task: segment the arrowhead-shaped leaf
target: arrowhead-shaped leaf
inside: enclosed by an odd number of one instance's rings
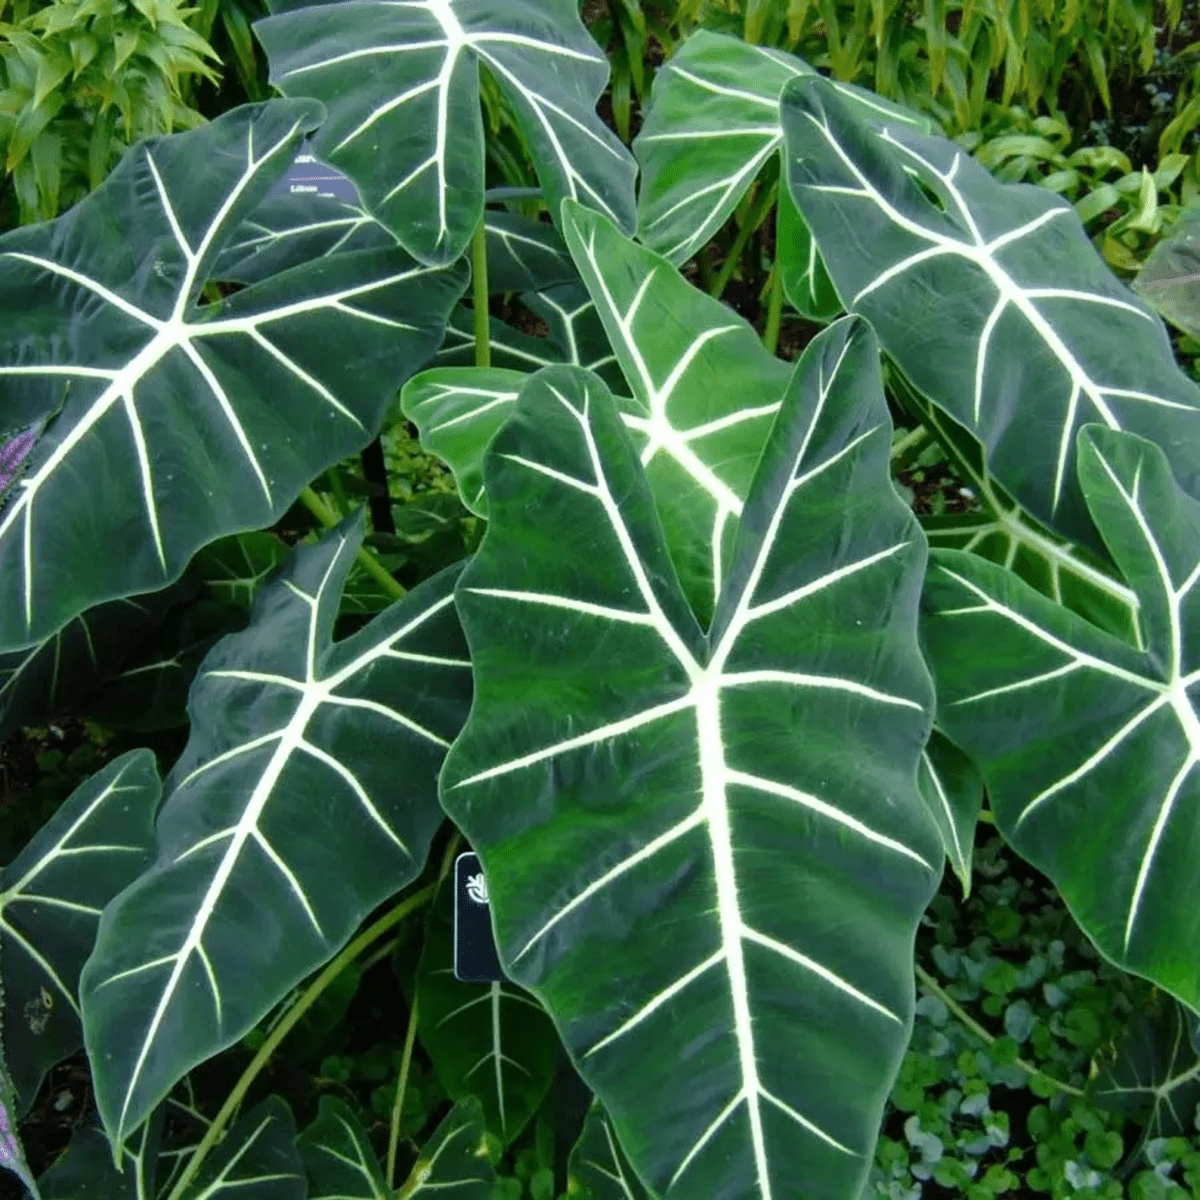
[[[563,363],[579,366],[597,373],[611,386],[623,387],[623,380],[594,304],[577,281],[551,286],[539,292],[521,293],[520,301],[546,324],[546,336],[532,336],[494,318],[489,321],[491,358],[493,367],[531,373],[545,366]],[[445,340],[435,359],[436,366],[463,366],[475,363],[473,316],[470,309],[460,305],[452,315]]]
[[[385,1183],[383,1169],[360,1122],[345,1104],[329,1096],[322,1097],[318,1117],[298,1140],[309,1182],[308,1200],[407,1200],[420,1195],[450,1195],[456,1200],[491,1200],[495,1177],[487,1154],[483,1119],[478,1101],[473,1098],[460,1101],[445,1118],[420,1153],[409,1178],[397,1193]]]
[[[183,1192],[180,1200],[305,1200],[307,1189],[302,1163],[296,1145],[296,1130],[290,1110],[282,1100],[272,1097],[238,1119],[193,1182]]]
[[[439,1200],[449,1193],[455,1200],[493,1200],[496,1183],[494,1171],[490,1162],[482,1109],[475,1098],[459,1100],[421,1150],[418,1160],[400,1193],[407,1200],[420,1196],[430,1200]]]
[[[1103,557],[1053,534],[1018,505],[991,474],[986,463],[986,451],[976,438],[914,391],[903,377],[892,373],[893,389],[947,454],[954,474],[967,485],[965,490],[981,511],[924,516],[921,522],[932,547],[969,550],[1014,571],[1037,590],[1126,640],[1138,641],[1137,597],[1118,577],[1114,567]]]
[[[523,372],[506,368],[439,367],[420,373],[404,385],[401,396],[402,411],[418,428],[422,446],[448,464],[454,473],[460,496],[471,511],[486,519],[488,509],[482,469],[485,453],[492,439],[507,419],[527,378]]]
[[[933,694],[916,645],[916,608],[925,547],[918,527],[887,477],[891,433],[870,330],[850,320],[820,334],[800,361],[746,500],[708,634],[700,627],[674,569],[649,483],[610,396],[596,378],[562,367],[533,377],[484,466],[491,514],[482,545],[455,592],[476,669],[477,699],[442,773],[442,801],[483,859],[505,969],[545,1004],[641,1176],[665,1196],[841,1197],[856,1192],[869,1164],[889,1086],[907,1043],[913,1000],[911,948],[917,921],[941,874],[942,846],[914,782]]]
[[[788,188],[784,186],[778,190],[776,229],[776,265],[781,274],[782,287],[788,302],[799,312],[816,321],[826,321],[843,312],[844,308],[821,257],[815,240],[796,207]]]
[[[274,190],[256,207],[226,244],[213,273],[219,279],[250,284],[300,264],[356,250],[386,248],[399,245],[394,235],[355,200],[329,195],[295,194]],[[507,212],[487,210],[484,214],[490,292],[521,292],[572,280],[576,276],[566,249],[552,225]]]
[[[947,860],[962,884],[965,897],[970,891],[975,831],[983,801],[983,786],[979,774],[969,759],[942,734],[934,730],[926,747],[922,752],[918,775],[918,785],[941,836]]]
[[[344,1102],[328,1095],[322,1095],[318,1115],[299,1138],[297,1145],[302,1158],[308,1183],[308,1200],[391,1200],[393,1193],[385,1182],[381,1165],[359,1120]]]
[[[120,1167],[114,1166],[112,1149],[103,1130],[95,1125],[86,1125],[73,1135],[66,1151],[38,1181],[42,1200],[145,1200],[156,1195],[161,1182],[158,1157],[161,1140],[162,1120],[159,1112],[121,1148]]]
[[[65,710],[79,711],[97,686],[148,640],[163,620],[172,588],[154,595],[118,599],[80,614],[58,630],[30,646],[0,654],[0,741],[16,728],[37,725]]]
[[[567,242],[615,355],[630,398],[618,398],[623,418],[637,445],[667,531],[669,545],[689,598],[703,622],[709,619],[744,498],[791,372],[787,365],[768,353],[749,324],[723,304],[692,286],[664,259],[626,238],[607,221],[579,205],[565,204],[563,222]],[[487,512],[479,466],[486,447],[506,417],[518,389],[520,376],[509,367],[529,369],[548,364],[549,355],[535,347],[523,362],[510,357],[487,372],[433,370],[414,377],[403,390],[403,411],[419,426],[424,444],[452,465],[467,503],[482,516]],[[590,363],[576,355],[575,361],[594,370],[606,360]],[[567,344],[576,350],[582,340],[572,335]]]
[[[473,1094],[479,1099],[488,1129],[506,1145],[511,1142],[534,1114],[553,1082],[557,1059],[558,1038],[554,1026],[540,1004],[522,989],[508,981],[479,984],[464,983],[455,977],[453,963],[452,889],[444,887],[427,924],[425,947],[417,970],[416,989],[419,1040],[449,1097],[457,1100]]]
[[[4,1054],[21,1108],[29,1106],[46,1071],[82,1045],[78,992],[81,969],[93,948],[103,908],[146,867],[152,858],[154,814],[162,791],[151,751],[138,749],[120,757],[79,786],[12,863],[0,871],[0,967],[4,988]]]
[[[650,1200],[650,1196],[636,1175],[619,1145],[602,1107],[594,1101],[586,1119],[583,1130],[571,1153],[568,1167],[570,1196],[580,1195],[589,1200]]]
[[[58,411],[26,462],[27,474],[0,516],[0,649],[33,645],[97,602],[161,587],[179,576],[196,549],[223,534],[273,523],[316,473],[367,442],[406,375],[433,354],[466,268],[430,271],[393,248],[341,255],[280,274],[214,305],[199,303],[222,247],[289,162],[300,138],[318,119],[320,108],[310,102],[279,101],[235,110],[199,130],[134,146],[104,185],[56,222],[11,231],[0,241],[0,407],[33,417]]]
[[[806,62],[786,53],[701,29],[685,40],[655,78],[652,100],[634,147],[642,172],[638,201],[638,227],[643,242],[675,264],[690,258],[713,237],[783,140],[779,114],[779,95],[793,78],[816,75]],[[840,82],[833,85],[863,113],[881,119],[903,121],[918,129],[929,130],[928,120],[861,89]]]
[[[579,206],[565,205],[563,222],[566,240],[601,317],[637,408],[626,417],[659,507],[671,552],[688,597],[705,623],[723,583],[734,528],[790,375],[790,367],[767,352],[751,326],[726,306],[690,285],[666,260],[624,237],[610,222]]]
[[[212,274],[222,281],[252,284],[299,265],[345,253],[368,249],[390,249],[398,244],[392,234],[357,203],[331,196],[296,195],[272,191],[254,208],[227,241]]]
[[[531,151],[552,214],[566,196],[599,208],[632,230],[634,160],[596,114],[595,105],[608,79],[608,63],[583,25],[572,0],[421,0],[400,4],[371,0],[306,5],[290,0],[276,0],[274,14],[254,26],[271,62],[271,79],[285,94],[312,96],[326,103],[330,117],[313,141],[316,153],[354,178],[369,208],[422,262],[447,263],[461,256],[480,219],[484,200],[484,145],[478,85],[480,65],[492,74],[512,106]]]
[[[439,821],[435,784],[445,750],[459,728],[469,703],[471,674],[451,600],[455,569],[431,579],[343,642],[330,641],[345,579],[363,534],[353,518],[317,544],[299,549],[283,575],[260,592],[249,628],[220,641],[202,664],[190,697],[191,739],[171,774],[157,829],[158,862],[109,906],[82,984],[85,1025],[98,1106],[112,1138],[126,1137],[186,1071],[245,1034],[288,989],[337,951],[367,912],[418,874]]]
[[[1172,230],[1156,244],[1132,284],[1132,288],[1168,320],[1194,338],[1200,337],[1200,208],[1193,206],[1181,214]]]
[[[1200,1018],[1160,992],[1137,1012],[1117,1045],[1101,1059],[1099,1073],[1088,1088],[1090,1096],[1098,1106],[1124,1112],[1144,1125],[1148,1137],[1193,1135],[1196,1109],[1200,1103]]]
[[[1076,431],[1088,421],[1151,436],[1166,449],[1185,489],[1200,493],[1200,390],[1178,369],[1162,322],[1119,282],[1094,250],[1070,204],[1042,187],[1000,184],[963,149],[946,140],[921,135],[898,124],[872,125],[825,80],[805,77],[789,84],[782,99],[788,186],[824,257],[831,278],[848,308],[869,318],[884,349],[920,392],[972,432],[987,447],[989,468],[1025,510],[1066,537],[1100,547],[1075,478]]]
[[[1180,489],[1161,450],[1136,436],[1092,426],[1080,435],[1079,474],[1090,512],[1111,554],[1139,599],[1144,651],[1119,640],[1038,594],[1009,572],[976,556],[953,551],[935,552],[927,585],[924,636],[937,675],[939,725],[980,766],[1000,831],[1022,855],[1050,878],[1085,931],[1109,960],[1154,981],[1200,1012],[1200,878],[1193,867],[1200,850],[1199,722],[1194,692],[1200,677],[1196,648],[1200,622],[1200,504]]]

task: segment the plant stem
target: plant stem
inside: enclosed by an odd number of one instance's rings
[[[901,459],[907,453],[929,437],[928,432],[923,425],[918,425],[893,444],[890,454],[892,460]]]
[[[405,1038],[390,1123],[385,1178],[389,1188],[395,1188],[395,1167],[403,1105],[418,1021],[418,1008],[414,984],[414,996]],[[435,898],[449,872],[461,841],[461,836],[456,829],[450,838],[440,866],[438,876],[433,886]]]
[[[386,1163],[385,1179],[389,1188],[395,1188],[395,1169],[403,1104],[416,1034],[418,1014],[418,1002],[414,992],[402,1054],[395,1095],[391,1113]]]
[[[472,265],[475,349],[475,366],[485,368],[490,366],[488,287],[485,214],[483,214],[474,236],[472,244]]]
[[[348,516],[351,510],[339,475],[336,467],[329,469],[326,473],[330,488],[333,494],[337,510],[341,518]]]
[[[782,315],[783,297],[782,274],[777,261],[772,269],[767,317],[763,337],[764,346],[770,354],[775,355],[778,342]]]
[[[360,965],[360,972],[365,973],[393,952],[399,944],[399,938],[394,938],[380,946],[367,957]]]
[[[194,1152],[167,1200],[180,1200],[258,1075],[281,1042],[326,989],[366,948],[432,897],[436,890],[436,884],[430,884],[401,901],[349,943],[342,950],[308,986],[294,1005],[284,1014],[245,1069]]]
[[[915,964],[916,975],[922,986],[927,992],[942,1001],[953,1015],[969,1030],[990,1047],[994,1045],[998,1039],[970,1016],[941,986],[936,979],[919,965]],[[1018,1056],[1014,1061],[1028,1076],[1040,1078],[1058,1091],[1081,1098],[1086,1094],[1080,1089],[1049,1074]]]
[[[365,547],[360,547],[356,556],[358,562],[371,577],[378,582],[387,594],[397,599],[403,598],[407,593],[405,588],[392,576],[378,559]],[[339,523],[340,517],[309,487],[305,487],[300,494],[300,500],[325,528],[332,528]]]
[[[747,214],[738,231],[719,272],[710,289],[710,294],[715,298],[720,298],[740,260],[743,251],[748,240],[766,218],[777,198],[778,184],[764,190]]]

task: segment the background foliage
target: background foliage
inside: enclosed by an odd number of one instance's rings
[[[983,831],[974,853],[971,895],[949,874],[917,937],[921,987],[913,1036],[888,1108],[869,1188],[888,1197],[1038,1195],[1147,1199],[1200,1195],[1200,1049],[1189,1051],[1187,1018],[1168,996],[1100,961],[1049,883]],[[1199,194],[1200,63],[1195,16],[1177,1],[1157,8],[1143,0],[1015,0],[1014,4],[899,0],[684,1],[588,0],[581,15],[613,66],[600,109],[625,143],[635,138],[658,68],[692,30],[705,28],[794,52],[821,69],[928,114],[1002,182],[1031,182],[1067,197],[1111,270],[1130,282]],[[87,683],[9,736],[0,753],[0,860],[8,862],[84,779],[129,749],[150,743],[164,772],[184,750],[187,686],[210,646],[245,625],[252,600],[292,547],[310,545],[365,501],[369,508],[368,552],[351,565],[335,621],[338,637],[357,632],[395,599],[372,560],[404,588],[414,588],[477,547],[484,523],[459,499],[450,470],[421,448],[415,429],[392,404],[377,443],[327,469],[267,534],[226,539],[122,639],[117,661],[84,664]],[[416,887],[430,889],[430,907],[413,910],[335,977],[278,1046],[247,1097],[247,1108],[273,1093],[287,1098],[314,1145],[336,1099],[364,1129],[375,1172],[399,1181],[452,1119],[471,1130],[505,1200],[585,1195],[586,1168],[570,1149],[587,1119],[587,1094],[565,1058],[525,1062],[527,1117],[504,1129],[490,1100],[478,1114],[454,1110],[468,1066],[418,1032],[435,1018],[417,1005],[452,1007],[431,980],[445,933],[444,867],[455,848],[442,834]],[[7,225],[47,219],[98,187],[129,145],[143,137],[193,127],[269,90],[251,23],[266,12],[245,0],[212,0],[188,9],[169,0],[58,0],[5,7],[0,32],[0,142],[5,150]],[[775,245],[777,181],[767,172],[685,274],[737,308],[786,360],[796,357],[818,328],[780,300]],[[534,156],[507,96],[485,68],[480,86],[492,211],[529,219],[540,214]],[[164,1143],[179,1160],[213,1118],[213,1102],[269,1039],[304,988],[303,983],[235,1046],[202,1067],[174,1094]],[[29,1158],[40,1172],[95,1117],[90,1079],[78,1056],[50,1072],[24,1125]],[[908,445],[901,427],[893,461],[917,511],[944,516],[979,510],[961,460],[940,445]],[[565,337],[512,286],[490,297],[494,353],[561,358]],[[154,714],[126,689],[156,679]],[[896,415],[912,417],[897,387],[888,396]],[[66,639],[55,648],[55,666],[72,662]],[[0,685],[15,678],[16,666],[0,661]],[[482,991],[461,1001],[492,1004]]]

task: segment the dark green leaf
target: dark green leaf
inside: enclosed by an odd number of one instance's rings
[[[584,29],[573,0],[442,0],[400,5],[371,0],[305,5],[302,0],[275,0],[273,15],[255,25],[271,64],[271,81],[287,94],[315,96],[327,105],[331,116],[314,141],[316,152],[357,180],[368,207],[416,258],[432,263],[448,263],[462,255],[482,216],[484,197],[484,150],[478,79],[481,64],[491,74],[514,111],[537,168],[550,211],[557,216],[562,198],[569,197],[600,208],[626,229],[633,229],[633,158],[596,116],[595,105],[608,77],[608,64]]]
[[[112,1136],[128,1134],[187,1070],[244,1035],[292,986],[336,952],[366,914],[420,872],[437,825],[436,780],[445,749],[458,730],[469,702],[470,670],[451,599],[456,569],[429,580],[343,642],[330,642],[343,585],[362,536],[361,518],[352,518],[317,544],[300,548],[282,575],[259,594],[248,629],[218,642],[201,667],[190,696],[191,738],[170,776],[157,830],[158,862],[108,908],[81,989],[98,1106]]]
[[[490,519],[482,545],[455,592],[475,664],[477,692],[470,719],[442,773],[442,800],[484,862],[504,968],[544,1003],[642,1177],[674,1199],[800,1194],[817,1199],[855,1194],[867,1172],[887,1093],[907,1044],[913,999],[911,953],[916,923],[941,874],[942,846],[914,783],[917,761],[928,731],[931,689],[916,646],[916,604],[925,551],[918,527],[887,478],[890,428],[876,366],[877,345],[865,325],[845,320],[818,336],[799,363],[746,501],[707,635],[696,620],[669,557],[666,536],[635,448],[602,384],[568,367],[543,370],[528,383],[485,463]]]
[[[147,866],[152,856],[154,814],[162,791],[152,753],[145,749],[121,756],[78,787],[44,827],[0,875],[0,964],[4,987],[4,1056],[22,1107],[30,1104],[46,1070],[81,1046],[78,992],[80,973],[94,943],[103,907]]]
[[[291,160],[302,133],[315,125],[320,109],[309,102],[279,101],[235,110],[197,131],[137,145],[101,188],[56,222],[13,231],[0,239],[0,407],[30,420],[62,407],[32,452],[23,486],[0,515],[0,649],[32,645],[87,608],[112,598],[158,588],[178,577],[196,549],[216,537],[277,520],[315,473],[368,442],[405,376],[432,353],[464,281],[464,268],[430,272],[396,249],[347,254],[285,272],[213,306],[198,303],[223,244]]]

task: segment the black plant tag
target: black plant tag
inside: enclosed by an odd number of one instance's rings
[[[504,976],[500,964],[492,930],[487,885],[477,854],[467,852],[459,855],[455,861],[454,881],[454,974],[459,981],[475,983],[488,983],[502,980]]]
[[[312,195],[324,198],[335,198],[357,204],[359,200],[357,190],[350,179],[333,168],[317,160],[312,154],[309,146],[306,142],[286,173],[274,186],[273,191],[277,193],[296,195]]]

